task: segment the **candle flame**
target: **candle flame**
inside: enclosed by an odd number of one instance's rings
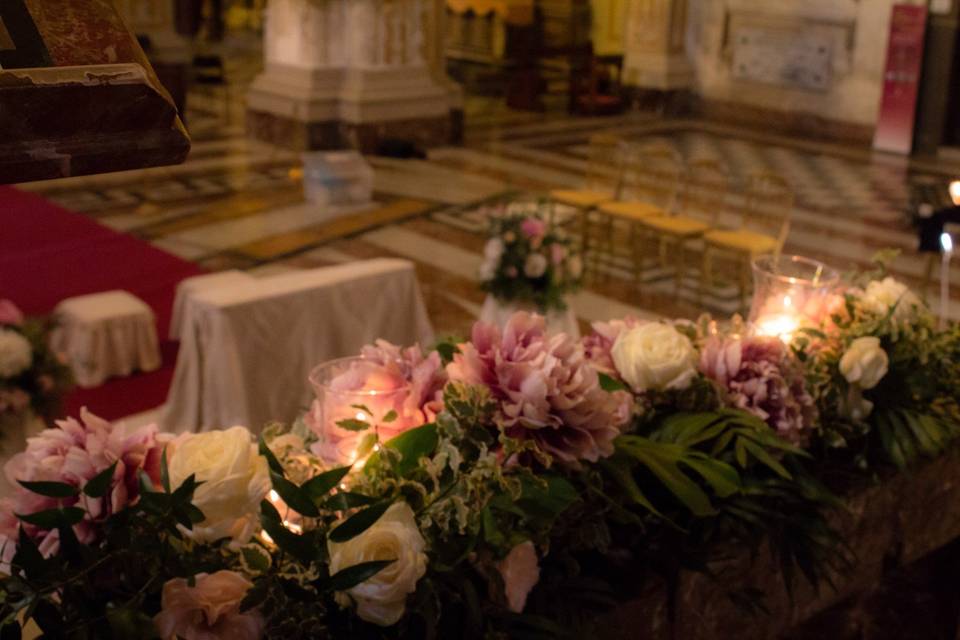
[[[792,341],[794,333],[799,327],[799,321],[794,315],[781,314],[758,319],[756,326],[756,334],[764,336],[774,336],[788,344]]]
[[[949,187],[949,191],[951,198],[953,202],[956,206],[960,206],[960,180],[951,182]]]

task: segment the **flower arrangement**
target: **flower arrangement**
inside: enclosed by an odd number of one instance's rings
[[[484,260],[480,268],[481,287],[501,301],[527,303],[542,313],[552,310],[562,310],[567,307],[563,297],[581,287],[584,268],[583,258],[575,250],[571,239],[561,230],[549,224],[539,210],[508,208],[491,215],[491,236],[484,248]]]
[[[25,318],[21,311],[9,300],[0,299],[0,417],[19,419],[28,410],[41,417],[51,418],[59,412],[61,399],[71,386],[71,376],[68,367],[48,347],[49,328],[41,321]]]
[[[20,486],[2,505],[0,542],[9,577],[0,581],[0,624],[4,633],[31,618],[46,632],[81,628],[87,637],[237,638],[555,637],[571,634],[589,638],[595,614],[642,589],[644,572],[680,570],[721,543],[753,548],[767,539],[789,583],[794,568],[814,584],[850,559],[824,515],[837,498],[823,483],[825,463],[852,469],[907,464],[921,454],[934,454],[960,431],[956,389],[960,388],[960,330],[936,331],[925,309],[891,280],[848,290],[827,323],[800,331],[790,342],[750,335],[741,322],[643,322],[630,318],[597,324],[583,340],[545,332],[543,317],[519,312],[502,328],[478,322],[470,339],[437,346],[436,350],[402,349],[382,341],[364,350],[364,367],[343,369],[335,384],[354,390],[381,383],[403,390],[403,397],[384,415],[360,406],[370,420],[342,419],[335,430],[309,416],[293,425],[269,425],[257,443],[244,427],[173,437],[148,427],[127,435],[87,413],[40,434],[5,470]],[[349,433],[362,456],[325,456],[328,440],[340,445]]]

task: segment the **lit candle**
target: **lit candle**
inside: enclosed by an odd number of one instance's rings
[[[779,314],[760,318],[757,323],[756,328],[756,332],[758,335],[779,337],[783,342],[788,344],[792,341],[794,333],[798,329],[800,325],[796,316],[784,314]]]
[[[949,192],[954,205],[960,206],[960,180],[951,182],[949,188]]]

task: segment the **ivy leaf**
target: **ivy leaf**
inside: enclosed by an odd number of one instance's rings
[[[39,495],[51,498],[63,499],[77,496],[79,492],[75,486],[60,482],[38,481],[35,482],[31,481],[18,480],[19,484],[28,490]]]
[[[323,589],[329,591],[344,591],[364,582],[374,576],[387,566],[396,561],[392,560],[380,560],[360,563],[346,568],[331,576],[327,582],[323,585]]]
[[[350,465],[329,470],[312,478],[301,486],[302,490],[313,499],[319,499],[325,497],[330,491],[334,489],[349,472],[351,468]]]
[[[391,410],[382,418],[382,422],[387,423],[392,423],[398,418],[398,414],[395,410]]]
[[[441,342],[436,345],[436,350],[440,356],[444,365],[448,364],[453,361],[455,355],[460,353],[459,347],[453,342]]]
[[[373,411],[369,409],[366,405],[360,404],[354,404],[350,407],[358,410],[363,412],[370,416],[374,415]]]
[[[331,531],[328,537],[332,541],[336,543],[341,543],[346,542],[359,535],[375,524],[391,505],[391,501],[384,501],[375,504],[360,511],[355,514]]]
[[[285,474],[283,467],[271,450],[269,448],[262,436],[259,440],[259,453],[267,459],[269,467],[274,472],[284,477]]]
[[[363,431],[369,429],[371,425],[366,421],[355,419],[344,419],[336,422],[336,426],[337,426],[348,431],[357,432]]]
[[[627,391],[626,385],[607,374],[601,372],[598,374],[599,378],[599,382],[601,389],[608,392]]]
[[[247,568],[253,572],[258,573],[264,573],[269,570],[271,563],[271,556],[265,549],[257,545],[247,545],[241,549],[242,558]]]
[[[56,528],[61,525],[71,526],[77,524],[83,519],[85,512],[82,508],[76,507],[67,507],[63,509],[51,509],[30,514],[15,514],[17,518],[24,522],[44,529],[51,530]]]
[[[110,467],[102,471],[84,485],[83,489],[83,493],[92,498],[101,498],[110,490],[113,478],[118,461],[115,461]]]
[[[309,493],[305,491],[279,474],[271,472],[270,474],[273,487],[288,506],[304,516],[314,518],[319,517],[320,513],[317,507],[313,502]]]

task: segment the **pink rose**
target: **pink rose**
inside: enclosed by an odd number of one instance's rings
[[[265,623],[260,615],[252,611],[240,613],[240,604],[253,584],[237,572],[222,570],[212,574],[201,573],[196,576],[195,586],[190,587],[186,579],[178,578],[167,581],[163,586],[160,613],[155,616],[154,623],[159,635],[165,640],[257,640],[263,636]]]
[[[521,229],[525,236],[531,239],[541,237],[546,234],[546,224],[541,220],[537,218],[526,218],[521,224]]]
[[[537,555],[534,545],[531,541],[526,541],[515,546],[504,559],[497,564],[497,568],[503,580],[505,594],[509,609],[515,613],[522,613],[525,607],[528,596],[539,580],[540,574]]]
[[[0,325],[10,325],[21,326],[24,320],[24,317],[21,311],[13,302],[8,299],[0,299]]]

